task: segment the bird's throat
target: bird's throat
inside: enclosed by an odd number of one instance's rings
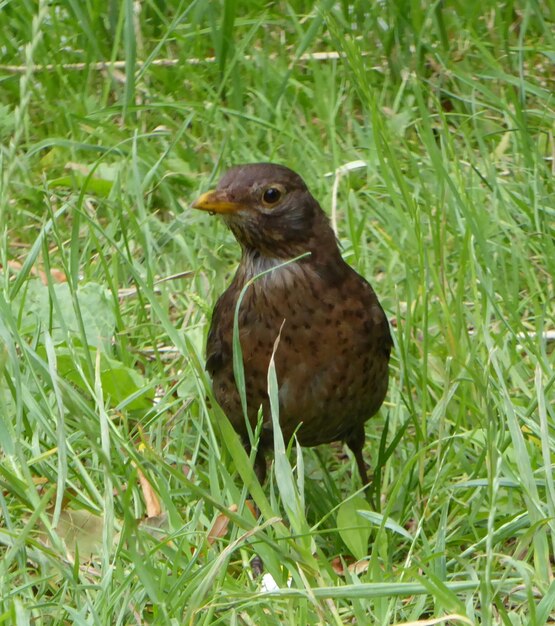
[[[257,250],[249,250],[244,251],[241,263],[244,267],[247,280],[255,277],[261,274],[268,273],[272,270],[281,266],[287,267],[289,265],[288,260],[280,257],[266,255]],[[297,261],[291,260],[290,265],[291,265]]]

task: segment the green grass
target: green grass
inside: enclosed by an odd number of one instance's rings
[[[193,1],[59,2],[3,2],[0,35],[0,264],[0,624],[393,624],[451,616],[449,623],[543,625],[555,619],[554,349],[547,333],[555,331],[554,34],[555,10],[551,2],[329,2]],[[276,160],[300,172],[327,212],[331,207],[333,178],[324,175],[355,159],[368,165],[340,178],[337,224],[345,258],[372,282],[393,325],[395,338],[389,395],[379,415],[368,423],[365,455],[373,470],[372,512],[361,499],[354,461],[332,446],[300,451],[288,445],[264,488],[258,486],[243,449],[213,400],[202,360],[209,313],[235,268],[240,250],[219,220],[188,210],[191,201],[233,163]],[[279,588],[264,593],[247,564],[256,551]],[[368,559],[368,570],[339,576],[331,566],[335,557]],[[148,521],[141,472],[160,501],[161,517]],[[224,510],[231,520],[226,535],[208,542],[209,530]],[[77,554],[67,525],[92,524],[91,532],[80,531]],[[262,514],[256,521],[245,504],[250,490]],[[313,58],[321,51],[340,54],[324,59]]]

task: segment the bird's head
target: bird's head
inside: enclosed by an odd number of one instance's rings
[[[270,163],[257,163],[237,166],[226,172],[215,189],[204,193],[192,204],[194,208],[221,215],[244,249],[257,251],[266,256],[289,258],[308,251],[314,252],[317,247],[332,241],[335,247],[335,238],[325,215],[300,176],[287,167]]]

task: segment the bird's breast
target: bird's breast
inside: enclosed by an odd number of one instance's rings
[[[385,316],[370,285],[345,265],[344,281],[329,280],[311,263],[299,261],[284,265],[273,260],[254,258],[240,266],[231,292],[237,294],[246,286],[239,310],[239,330],[247,390],[248,404],[255,418],[258,407],[267,401],[268,366],[273,353],[279,387],[280,421],[285,435],[291,436],[301,421],[305,424],[299,434],[301,444],[310,445],[339,438],[358,420],[365,420],[377,410],[386,392],[388,353],[382,349],[383,341],[389,337]],[[230,387],[233,378],[231,358],[226,367],[216,378],[216,395],[223,406],[233,401],[234,409],[227,409],[228,414],[236,414],[236,428],[244,423],[238,402]],[[221,337],[231,355],[232,321],[237,296],[225,309],[229,320]],[[217,390],[223,379],[221,394]]]

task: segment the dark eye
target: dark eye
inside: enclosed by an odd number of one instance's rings
[[[278,188],[274,187],[269,187],[264,191],[263,196],[263,200],[265,203],[270,205],[275,204],[281,199],[282,193]]]

